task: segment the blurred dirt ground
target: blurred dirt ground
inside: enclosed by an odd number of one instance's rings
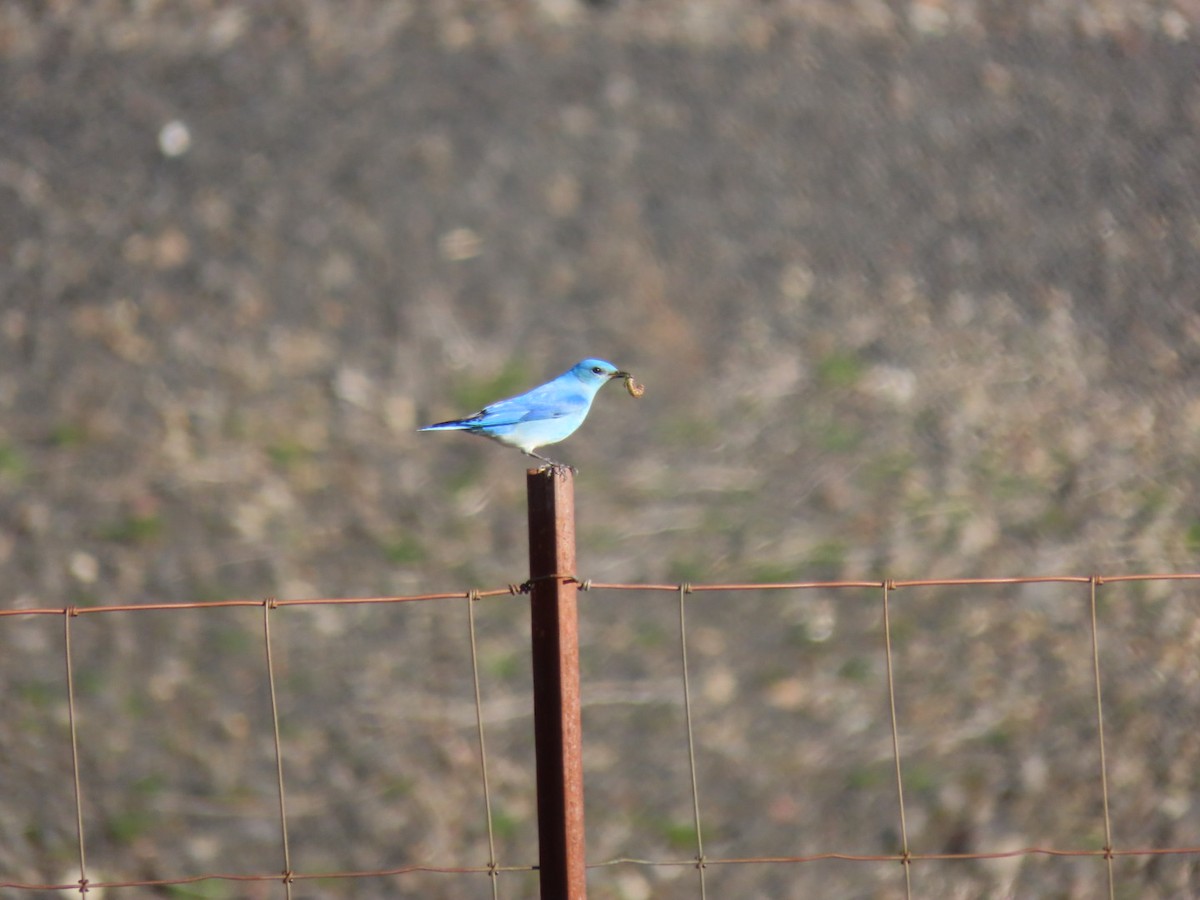
[[[0,574],[5,608],[263,597],[355,596],[504,586],[525,574],[524,457],[485,441],[413,430],[533,385],[591,354],[613,359],[649,387],[642,401],[610,388],[560,455],[577,466],[581,577],[631,582],[1182,572],[1200,569],[1200,56],[1196,2],[640,2],[0,2]],[[892,609],[910,850],[924,853],[1103,846],[1087,586],[900,591]],[[459,603],[279,610],[274,625],[294,867],[303,872],[487,863],[464,606]],[[716,856],[895,852],[899,841],[877,592],[711,595],[688,600],[705,851]],[[279,870],[274,754],[257,611],[84,616],[73,623],[89,876],[94,881]],[[696,852],[679,680],[675,596],[581,594],[590,857],[690,858]],[[1200,847],[1200,589],[1160,583],[1102,587],[1099,627],[1116,846]],[[70,882],[79,877],[59,618],[0,618],[0,881]],[[520,597],[477,604],[499,862],[520,865],[535,859],[526,609]],[[1108,891],[1102,860],[1030,857],[915,866],[915,897],[1090,897]],[[896,865],[711,866],[708,897],[903,897]],[[296,897],[490,897],[485,876],[414,875],[388,879],[297,883]],[[1180,898],[1200,895],[1200,856],[1118,859],[1117,897]],[[590,875],[595,898],[697,897],[694,870],[614,866]],[[279,888],[207,882],[172,896],[276,896]],[[531,896],[530,875],[503,875],[501,896]]]

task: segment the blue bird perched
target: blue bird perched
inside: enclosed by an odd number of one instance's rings
[[[603,360],[589,358],[581,361],[560,376],[524,394],[492,403],[473,415],[423,427],[418,431],[460,430],[490,438],[506,445],[514,447],[552,467],[565,465],[534,452],[537,448],[562,441],[578,429],[583,422],[599,389],[613,379],[624,377],[629,394],[639,398],[645,389],[634,382],[632,375]]]

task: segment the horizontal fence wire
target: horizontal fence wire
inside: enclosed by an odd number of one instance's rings
[[[1108,862],[1108,896],[1116,896],[1112,862],[1116,858],[1200,855],[1200,846],[1113,847],[1107,781],[1101,684],[1101,656],[1096,615],[1097,588],[1105,584],[1160,581],[1200,582],[1200,573],[1180,573],[895,579],[750,583],[621,583],[590,581],[565,573],[549,577],[574,582],[581,591],[592,593],[634,591],[678,594],[682,697],[686,713],[686,748],[690,767],[697,854],[689,858],[649,858],[622,856],[589,863],[587,869],[600,870],[623,865],[696,868],[698,875],[697,896],[705,896],[704,869],[712,867],[801,864],[828,861],[855,863],[898,863],[904,867],[906,896],[913,896],[908,874],[913,862],[1005,860],[1023,857],[1098,858]],[[500,864],[496,859],[473,609],[479,599],[529,594],[531,581],[496,588],[393,596],[284,599],[273,598],[209,601],[0,609],[0,620],[17,617],[64,616],[63,646],[74,785],[79,881],[44,884],[0,879],[0,888],[25,891],[79,891],[107,888],[163,888],[216,880],[235,883],[280,882],[290,898],[290,883],[306,881],[394,877],[420,873],[486,875],[496,898],[498,874],[535,872],[537,864]],[[893,591],[922,587],[986,587],[1051,583],[1086,585],[1090,588],[1091,660],[1094,678],[1105,840],[1102,848],[1078,849],[1034,845],[994,851],[931,853],[909,852],[892,667],[888,601]],[[902,852],[878,854],[827,852],[797,855],[710,857],[704,853],[699,781],[697,777],[687,660],[686,596],[710,592],[847,590],[880,590],[883,602],[887,684],[900,820],[898,824]],[[489,856],[488,864],[467,866],[413,864],[366,870],[309,872],[293,871],[289,852],[284,769],[286,742],[282,740],[275,694],[270,625],[271,612],[290,606],[339,606],[467,600],[472,673]],[[87,792],[80,773],[70,621],[78,616],[188,610],[210,610],[254,606],[263,610],[264,660],[276,749],[282,871],[251,874],[212,872],[171,878],[89,881],[83,822],[83,798]]]
[[[915,587],[964,586],[994,586],[1051,583],[1102,584],[1123,582],[1176,581],[1200,581],[1200,573],[1159,573],[1079,576],[1073,575],[964,578],[845,580],[748,583],[628,583],[600,582],[564,574],[556,577],[573,581],[583,591],[635,591],[676,593],[682,589],[689,593],[720,592],[888,588],[892,590]],[[265,598],[128,604],[14,608],[0,609],[0,617],[48,615],[72,615],[249,607],[332,606],[370,604],[387,604],[458,599],[479,599],[528,593],[532,585],[527,581],[493,589],[477,589],[408,595],[356,597],[282,599],[271,597]]]

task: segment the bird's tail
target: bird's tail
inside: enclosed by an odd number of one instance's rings
[[[463,430],[468,429],[472,426],[469,420],[458,419],[460,420],[451,420],[422,427],[416,430],[423,432],[425,431],[448,430]]]

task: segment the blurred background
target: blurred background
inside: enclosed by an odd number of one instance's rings
[[[555,456],[576,465],[580,577],[628,583],[1196,572],[1200,543],[1200,54],[1196,0],[607,0],[2,3],[0,7],[0,578],[3,608],[416,593],[498,587],[527,577],[524,456],[475,437],[414,431],[547,380],[586,355],[611,359],[648,386],[639,402],[614,385]],[[891,612],[910,850],[925,853],[1104,846],[1087,585],[898,591]],[[294,869],[305,872],[487,863],[465,601],[374,607],[288,608],[272,619]],[[713,857],[896,852],[900,844],[878,591],[696,595],[688,601],[697,760],[706,853]],[[273,738],[257,610],[83,616],[72,623],[89,876],[93,881],[280,870]],[[696,853],[673,594],[580,594],[589,858],[687,859]],[[1099,619],[1114,842],[1122,847],[1200,847],[1200,589],[1168,582],[1102,586]],[[0,619],[0,880],[48,883],[79,878],[60,617]],[[499,863],[536,862],[526,599],[517,596],[475,605]],[[1107,897],[1103,859],[1025,858],[915,865],[915,897]],[[903,897],[896,864],[828,863],[710,867],[708,897]],[[485,875],[299,882],[297,897],[491,897]],[[1118,858],[1117,897],[1180,898],[1200,895],[1200,856]],[[694,869],[623,865],[591,870],[594,898],[698,897]],[[283,896],[281,886],[207,882],[159,893],[204,898]],[[534,896],[535,878],[502,875],[501,897]]]

